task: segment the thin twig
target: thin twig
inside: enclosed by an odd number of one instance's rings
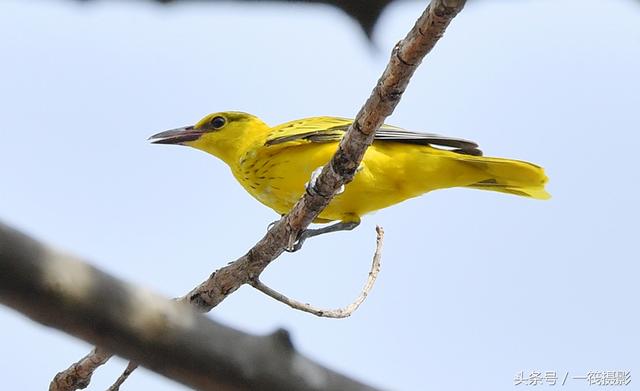
[[[351,316],[354,311],[357,310],[367,297],[374,285],[380,270],[380,266],[384,233],[383,227],[377,226],[376,229],[377,234],[376,243],[376,248],[368,278],[360,294],[352,303],[345,307],[331,310],[329,309],[321,309],[305,303],[292,299],[262,283],[258,278],[250,283],[253,287],[276,300],[281,302],[295,309],[321,317],[332,318],[345,318]]]
[[[120,387],[136,369],[140,366],[136,363],[132,361],[130,361],[127,366],[125,370],[123,372],[114,383],[114,384],[107,389],[107,391],[119,391]]]
[[[280,256],[289,243],[308,227],[329,203],[339,188],[352,180],[368,146],[373,142],[375,132],[393,111],[399,102],[413,74],[425,56],[442,36],[448,25],[464,6],[466,0],[433,0],[428,6],[404,39],[399,42],[394,48],[387,66],[368,99],[361,109],[338,146],[338,150],[317,179],[313,191],[306,192],[289,213],[280,220],[243,256],[216,271],[207,279],[179,300],[192,304],[199,312],[208,312],[242,286],[258,279],[263,270],[274,260]],[[78,388],[69,387],[61,390],[74,390]]]

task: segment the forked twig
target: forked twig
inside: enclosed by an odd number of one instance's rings
[[[292,299],[262,283],[258,278],[250,282],[253,287],[276,300],[281,302],[295,309],[321,317],[332,318],[345,318],[350,316],[364,302],[374,285],[380,270],[384,231],[382,227],[378,226],[376,228],[377,237],[376,240],[376,248],[368,278],[360,294],[352,303],[345,307],[336,309],[321,309],[305,303]]]

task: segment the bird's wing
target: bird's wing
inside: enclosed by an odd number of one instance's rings
[[[289,122],[275,127],[266,141],[267,146],[282,144],[294,145],[315,142],[319,143],[339,141],[353,121],[349,119],[336,117],[314,117]],[[393,126],[384,124],[377,131],[374,140],[392,142],[443,147],[458,153],[472,155],[483,155],[476,143],[463,139],[444,136],[436,134],[409,131]]]
[[[352,121],[344,118],[332,117],[313,117],[293,121],[282,124],[273,128],[265,144],[267,146],[286,143],[290,143],[303,144],[311,142],[328,142],[340,140],[348,127]]]

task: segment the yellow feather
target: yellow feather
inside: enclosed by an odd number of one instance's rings
[[[409,132],[385,124],[381,131],[386,131],[387,137],[380,136],[367,151],[358,172],[342,194],[337,195],[319,217],[317,222],[340,221],[359,221],[361,216],[434,190],[453,187],[464,187],[508,193],[546,200],[550,195],[543,189],[547,179],[542,168],[528,162],[472,155],[479,152],[473,142],[434,135]],[[187,131],[197,139],[172,143],[167,131],[158,135],[161,142],[188,145],[216,156],[225,162],[241,185],[255,198],[280,214],[287,213],[303,193],[313,171],[327,163],[336,150],[339,141],[352,120],[334,117],[316,117],[298,120],[271,127],[253,115],[240,112],[222,112],[208,115]],[[462,153],[431,145],[460,146]]]

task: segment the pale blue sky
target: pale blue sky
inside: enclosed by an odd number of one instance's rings
[[[282,256],[263,274],[265,283],[293,297],[325,307],[345,306],[358,293],[367,274],[374,245],[374,225],[381,224],[387,231],[381,275],[370,297],[353,317],[343,320],[321,319],[292,310],[249,288],[240,289],[210,315],[217,320],[249,332],[267,333],[280,326],[289,329],[298,348],[310,357],[374,385],[395,390],[506,390],[530,388],[513,384],[518,371],[553,371],[573,377],[592,371],[630,370],[633,384],[640,382],[637,243],[640,181],[636,151],[640,144],[638,106],[640,55],[640,4],[634,0],[471,1],[418,71],[390,122],[406,128],[476,139],[487,154],[529,160],[546,167],[553,199],[543,202],[494,193],[458,189],[439,191],[368,216],[358,230],[310,240],[302,252]],[[194,122],[209,112],[232,109],[252,112],[272,124],[310,115],[355,116],[385,65],[392,45],[406,33],[425,4],[405,1],[386,10],[373,37],[379,50],[372,50],[350,18],[326,6],[195,4],[162,7],[143,2],[4,1],[0,3],[0,179],[0,218],[48,242],[78,254],[120,277],[174,297],[186,292],[220,266],[243,254],[278,216],[246,194],[219,160],[188,148],[149,145],[145,138],[156,132]],[[0,311],[0,357],[2,383],[13,389],[45,389],[53,374],[88,352],[90,345],[34,323],[4,307]],[[184,387],[142,369],[130,378],[124,390],[180,390]],[[124,367],[124,361],[114,360],[94,377],[92,390],[106,389]],[[585,381],[569,379],[563,390],[587,389]]]

